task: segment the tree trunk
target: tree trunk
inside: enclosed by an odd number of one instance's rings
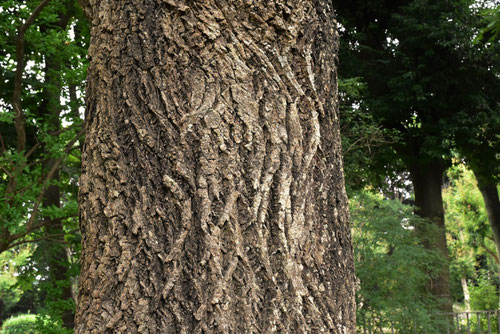
[[[471,311],[470,302],[470,293],[468,287],[467,281],[465,277],[462,277],[461,280],[461,284],[464,296],[464,302],[466,309],[467,313]]]
[[[65,245],[58,241],[49,241],[43,244],[45,255],[50,267],[49,274],[51,287],[54,291],[46,298],[51,298],[50,302],[61,304],[61,300],[65,302],[72,299],[71,282],[68,276],[68,270],[67,266],[68,258]],[[44,198],[43,205],[60,207],[60,191],[58,185],[53,185],[48,187],[44,194]],[[64,234],[63,225],[61,219],[52,219],[48,217],[42,218],[48,221],[45,233],[50,236]],[[72,309],[61,309],[61,318],[65,328],[74,328],[74,314]],[[50,159],[46,166],[49,170],[54,164],[56,159]],[[56,173],[51,181],[58,179],[58,173]],[[48,244],[51,249],[46,249]],[[54,294],[55,290],[58,293]]]
[[[158,1],[123,0],[87,2],[86,12],[91,16],[91,39],[87,94],[87,133],[80,184],[81,228],[83,238],[82,265],[75,333],[355,333],[354,268],[340,149],[336,76],[338,38],[333,10],[328,1]]]
[[[436,234],[432,241],[424,246],[437,250],[445,261],[438,276],[432,280],[430,287],[432,295],[440,300],[440,310],[444,312],[452,312],[452,304],[449,281],[450,281],[449,260],[444,219],[444,213],[442,195],[443,162],[440,160],[434,160],[426,162],[418,160],[410,169],[411,178],[414,187],[416,214],[421,217],[429,219],[437,228]]]
[[[490,225],[492,230],[495,243],[496,244],[497,254],[500,254],[500,202],[496,182],[480,182],[481,178],[476,173],[476,178],[478,181],[478,187],[482,195],[485,205],[485,207]]]
[[[45,247],[49,246],[51,249],[44,249],[46,258],[50,268],[49,273],[50,283],[54,285],[50,289],[57,293],[49,294],[47,298],[51,298],[50,302],[61,304],[61,301],[65,301],[72,300],[71,281],[68,275],[68,257],[65,245],[59,241],[49,239],[46,244],[41,244]],[[61,65],[60,60],[47,57],[45,69],[45,80],[44,99],[40,106],[39,111],[51,131],[59,131],[61,128],[61,109],[60,100],[62,88],[61,76]],[[61,204],[61,192],[58,184],[51,184],[45,189],[42,206],[48,207],[52,206],[60,208]],[[45,234],[48,236],[58,235],[63,240],[64,231],[62,219],[48,217],[42,217],[46,222]],[[74,314],[73,310],[68,308],[60,310],[63,323],[66,328],[74,328]],[[65,30],[71,17],[58,12],[60,19],[57,23],[61,30]],[[53,157],[48,159],[44,166],[45,171],[47,172],[53,169],[57,162],[57,158]],[[52,182],[59,181],[59,170],[57,170],[48,181]],[[45,26],[41,26],[40,30],[45,33],[48,28]],[[70,6],[65,6],[66,11]],[[50,156],[50,151],[45,153]]]

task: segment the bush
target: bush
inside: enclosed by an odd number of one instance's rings
[[[23,314],[11,317],[4,322],[1,329],[0,334],[40,334],[37,330],[37,322],[36,315],[32,314]]]
[[[497,288],[485,277],[481,277],[478,282],[477,286],[470,287],[470,300],[472,310],[493,310],[498,309],[499,301],[499,297],[497,292]]]
[[[427,290],[429,279],[436,275],[443,261],[438,252],[426,249],[422,244],[429,243],[435,233],[433,226],[412,213],[413,208],[402,204],[397,201],[384,199],[381,195],[362,192],[350,197],[350,206],[356,268],[356,274],[360,284],[359,290],[356,296],[358,307],[357,312],[360,331],[365,327],[381,332],[392,327],[399,332],[440,333],[431,315],[437,312],[433,298]]]
[[[23,314],[14,316],[6,320],[3,324],[0,330],[0,334],[67,334],[72,333],[72,330],[63,328],[60,322],[52,320],[46,316],[31,314]]]

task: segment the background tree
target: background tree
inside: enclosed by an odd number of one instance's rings
[[[369,2],[365,3],[351,2],[340,3],[339,15],[344,26],[345,50],[342,54],[341,72],[343,76],[360,78],[367,86],[365,103],[376,121],[388,130],[395,131],[400,140],[394,142],[392,146],[410,174],[413,187],[416,211],[420,215],[433,221],[441,230],[438,239],[428,247],[440,249],[443,258],[448,256],[444,227],[444,215],[441,191],[444,172],[450,164],[452,145],[457,138],[471,140],[475,129],[481,129],[477,118],[478,102],[493,100],[487,93],[498,85],[498,79],[484,55],[479,56],[473,52],[474,24],[478,15],[471,6],[471,1],[448,2],[410,1],[389,2],[391,3]],[[449,271],[445,265],[439,279],[433,281],[432,286],[435,296],[444,297],[443,310],[451,311],[451,302],[449,290]],[[474,129],[470,128],[465,137],[457,131],[463,124],[464,119],[474,120]]]
[[[30,252],[30,256],[16,265],[1,263],[5,268],[16,269],[20,275],[13,281],[22,292],[19,303],[28,298],[30,302],[28,308],[15,304],[5,309],[4,317],[21,311],[45,312],[53,328],[61,319],[66,327],[72,327],[74,304],[71,291],[71,276],[75,278],[75,272],[67,272],[78,248],[78,243],[70,243],[77,231],[76,208],[76,183],[79,171],[79,153],[74,146],[81,134],[81,120],[78,110],[81,102],[77,95],[78,91],[82,92],[83,75],[85,71],[85,25],[82,13],[73,1],[55,1],[3,1],[0,16],[0,24],[5,32],[0,38],[1,85],[0,134],[1,144],[0,171],[0,197],[5,198],[0,204],[0,252],[11,252],[10,258],[17,258],[17,253]],[[29,243],[34,247],[22,246]]]
[[[458,110],[452,130],[454,138],[454,144],[468,166],[474,173],[483,198],[498,252],[500,251],[500,202],[497,187],[500,174],[499,160],[500,154],[500,80],[498,75],[500,66],[500,43],[485,44],[474,42],[474,37],[480,34],[484,19],[484,11],[489,12],[489,3],[485,3],[482,8],[478,3],[471,10],[472,14],[460,19],[464,26],[469,28],[468,36],[461,44],[457,45],[457,50],[468,63],[470,73],[475,75],[463,84],[468,89],[468,94],[463,96],[461,102],[462,108]]]
[[[448,181],[443,193],[445,204],[447,234],[451,260],[451,279],[452,294],[455,301],[455,309],[464,310],[489,310],[498,308],[499,302],[498,296],[499,272],[498,254],[496,250],[493,235],[482,196],[475,178],[473,172],[460,161],[448,171]],[[486,317],[481,318],[479,324],[475,316],[471,320],[472,332],[480,331],[479,325],[483,329],[488,328],[488,322]],[[496,330],[497,323],[492,323],[492,330]]]

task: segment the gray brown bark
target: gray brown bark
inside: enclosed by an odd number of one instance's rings
[[[81,226],[83,240],[82,267],[75,333],[355,333],[355,312],[353,258],[343,177],[337,110],[336,66],[338,39],[333,11],[328,1],[125,1],[90,1],[86,11],[91,17],[91,40],[87,95],[87,133],[80,184]]]
[[[431,294],[440,300],[439,306],[442,311],[447,313],[452,312],[452,303],[450,291],[450,281],[449,258],[448,250],[447,246],[442,195],[442,181],[444,170],[442,161],[438,159],[427,161],[423,159],[421,161],[416,160],[410,171],[412,181],[414,188],[416,214],[427,219],[436,226],[436,232],[433,240],[424,246],[430,249],[437,250],[440,254],[444,261],[438,276],[431,280],[430,288]]]

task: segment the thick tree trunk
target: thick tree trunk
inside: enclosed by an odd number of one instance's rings
[[[336,64],[338,37],[330,1],[154,1],[90,1],[87,8],[92,24],[87,99],[87,133],[80,184],[81,226],[83,238],[82,267],[75,333],[355,333],[355,312],[353,259],[343,178],[337,109]]]
[[[436,234],[433,240],[429,244],[425,245],[431,249],[435,249],[440,252],[442,257],[445,261],[438,276],[432,280],[430,287],[432,295],[440,300],[440,309],[444,312],[452,312],[452,304],[449,281],[450,281],[449,261],[449,257],[446,239],[446,234],[444,220],[444,213],[442,195],[443,162],[439,160],[435,160],[427,162],[416,160],[416,163],[410,169],[411,178],[414,187],[416,214],[431,221],[437,228]]]

